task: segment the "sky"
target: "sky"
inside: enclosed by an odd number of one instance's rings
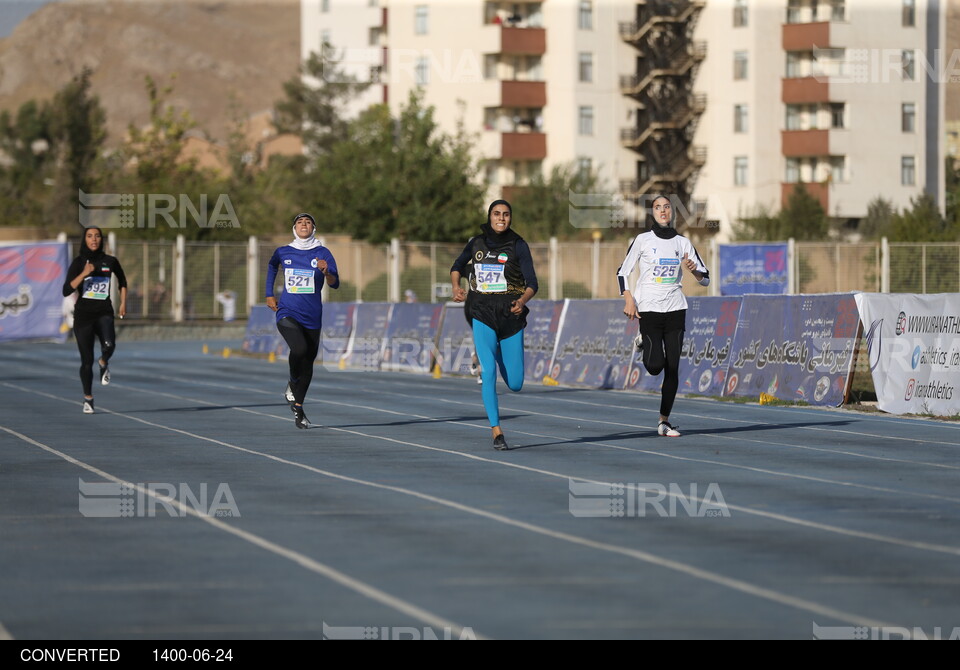
[[[0,38],[6,38],[20,22],[32,13],[52,0],[0,0]]]

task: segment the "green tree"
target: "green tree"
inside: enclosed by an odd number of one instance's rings
[[[336,52],[327,44],[323,44],[322,55],[313,52],[302,65],[298,74],[283,84],[285,99],[275,104],[276,118],[275,124],[279,132],[287,132],[300,135],[308,152],[314,156],[332,151],[333,146],[347,137],[349,123],[342,118],[343,105],[369,87],[369,83],[362,83],[342,71],[331,57]]]
[[[564,240],[575,239],[590,239],[593,230],[609,228],[612,222],[610,216],[617,212],[612,208],[597,208],[598,220],[588,227],[578,220],[570,220],[571,194],[602,194],[610,191],[602,182],[596,170],[580,171],[574,162],[563,165],[557,165],[552,168],[549,175],[537,174],[532,177],[528,184],[517,189],[517,194],[511,202],[516,222],[522,229],[521,235],[529,241],[545,241],[552,237]]]
[[[923,242],[952,241],[956,240],[954,229],[942,216],[933,197],[929,193],[924,193],[919,196],[911,199],[911,207],[904,210],[902,214],[894,214],[891,220],[888,237],[891,242]]]
[[[778,239],[789,239],[819,241],[826,239],[828,234],[829,224],[826,214],[818,199],[812,196],[801,182],[793,191],[789,197],[786,206],[782,209],[777,218],[779,224]]]
[[[859,222],[858,229],[864,240],[878,240],[889,233],[892,222],[896,212],[891,201],[878,196],[868,203],[867,215]]]
[[[779,236],[780,225],[777,215],[771,214],[770,209],[763,205],[757,205],[754,209],[745,215],[741,215],[733,227],[733,239],[737,241],[783,241]]]
[[[328,155],[318,157],[313,170],[307,176],[311,189],[309,203],[315,212],[320,229],[345,232],[374,243],[383,243],[392,238],[425,241],[461,241],[475,231],[482,211],[483,187],[477,184],[478,167],[472,156],[473,146],[461,128],[453,137],[440,131],[433,117],[433,108],[424,106],[420,94],[413,92],[397,118],[392,118],[386,105],[371,106],[349,125],[347,139],[333,145]]]

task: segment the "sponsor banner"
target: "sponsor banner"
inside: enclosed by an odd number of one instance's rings
[[[381,356],[385,340],[386,329],[391,317],[391,313],[395,305],[388,303],[363,303],[357,305],[355,313],[355,324],[344,360],[347,365],[372,370],[380,369]]]
[[[786,294],[788,290],[787,243],[719,245],[720,273],[720,294],[724,296],[753,294]]]
[[[566,301],[548,301],[534,300],[527,305],[530,311],[527,317],[527,325],[524,331],[524,351],[525,369],[524,374],[525,380],[533,382],[541,382],[543,378],[549,374],[564,308]]]
[[[323,364],[330,365],[338,364],[345,355],[353,329],[355,313],[357,307],[356,303],[348,303],[332,302],[323,304],[321,340],[320,350],[318,354],[318,361]]]
[[[859,319],[853,294],[825,294],[821,295],[772,296],[749,295],[743,297],[729,362],[723,395],[758,397],[762,392],[783,400],[805,402],[815,405],[838,406],[843,403],[849,377],[851,373]]]
[[[427,303],[399,303],[394,306],[385,331],[383,351],[381,357],[381,369],[385,370],[430,373],[433,359],[436,334],[439,329],[443,305]]]
[[[879,409],[896,414],[914,413],[953,416],[960,414],[960,293],[926,295],[858,293],[856,299],[867,345],[869,364],[877,395]]]
[[[564,313],[563,322],[558,335],[556,349],[549,375],[561,384],[594,388],[622,388],[630,367],[633,351],[633,342],[637,328],[636,321],[630,321],[623,315],[622,300],[568,300]]]
[[[436,345],[436,358],[443,374],[469,375],[473,348],[472,331],[464,316],[464,303],[447,302],[444,306],[438,341]]]
[[[66,318],[68,305],[72,310],[72,303],[64,300],[62,289],[69,261],[67,244],[56,242],[0,246],[0,341],[37,338],[64,340],[68,328]]]
[[[286,356],[288,352],[288,347],[276,328],[276,313],[265,305],[256,305],[251,308],[241,349],[249,353],[274,353],[278,356]]]

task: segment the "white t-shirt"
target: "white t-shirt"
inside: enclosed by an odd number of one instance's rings
[[[638,312],[668,312],[687,309],[687,302],[682,290],[683,262],[684,254],[698,265],[696,269],[705,276],[698,282],[705,287],[709,284],[708,271],[691,242],[685,237],[679,234],[670,239],[658,238],[652,230],[640,234],[634,239],[618,272],[618,279],[622,293],[631,274],[639,264],[640,274],[632,293],[637,305]]]

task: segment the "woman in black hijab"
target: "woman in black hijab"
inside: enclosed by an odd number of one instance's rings
[[[80,376],[84,392],[83,413],[94,414],[94,404],[92,392],[94,351],[94,337],[100,339],[101,353],[99,360],[101,384],[105,386],[110,383],[109,360],[115,350],[114,310],[110,297],[111,282],[115,281],[119,291],[120,303],[118,313],[122,319],[126,313],[127,281],[118,259],[103,252],[103,232],[97,227],[86,228],[79,254],[70,265],[63,288],[63,296],[69,296],[75,291],[79,292],[74,311],[74,332],[81,358]]]
[[[496,389],[497,367],[511,390],[518,391],[522,389],[524,373],[523,331],[529,309],[525,306],[539,289],[528,244],[511,229],[512,208],[506,200],[497,200],[490,205],[482,234],[472,238],[451,267],[454,302],[465,302],[465,315],[473,330],[474,343],[481,367],[482,397],[492,431],[495,450],[509,449],[501,429]],[[466,274],[470,290],[460,287],[460,280]]]

